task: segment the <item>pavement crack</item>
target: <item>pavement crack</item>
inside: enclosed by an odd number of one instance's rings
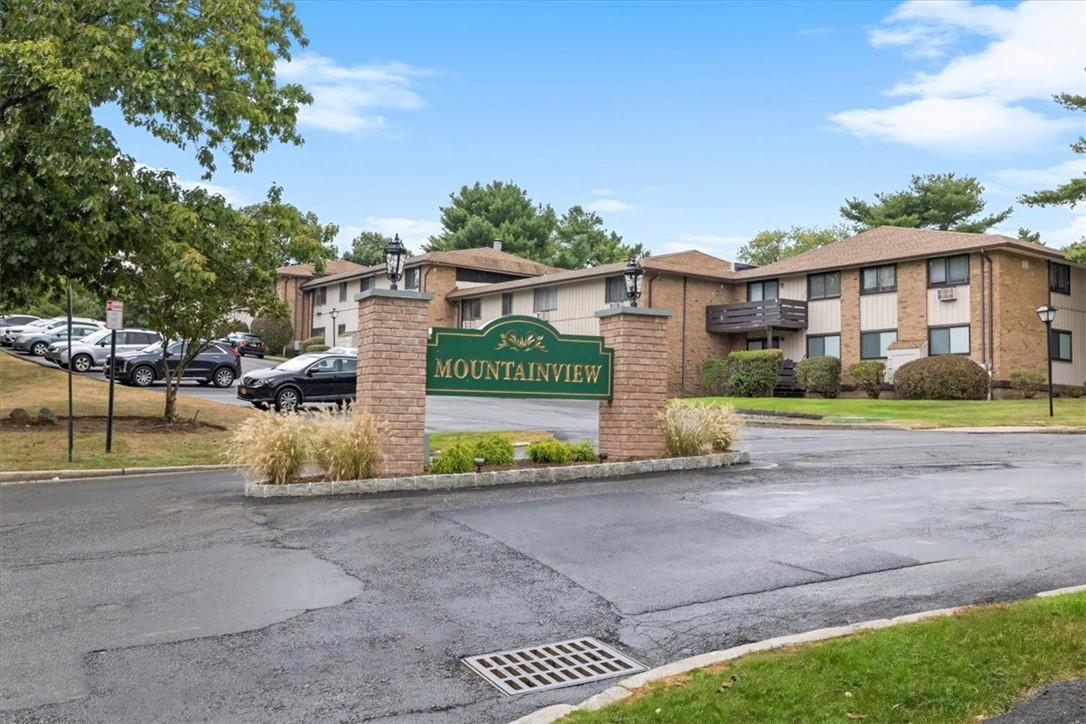
[[[817,575],[827,578],[831,575],[825,572],[774,559],[770,559],[770,562],[790,568]]]

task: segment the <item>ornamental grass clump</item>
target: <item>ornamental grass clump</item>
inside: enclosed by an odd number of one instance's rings
[[[227,444],[227,454],[230,461],[244,466],[256,477],[269,484],[287,484],[296,479],[308,456],[310,446],[311,426],[309,419],[299,415],[267,412],[256,414],[242,422],[233,432]]]
[[[367,412],[356,409],[347,414],[327,409],[307,414],[310,429],[310,448],[312,460],[322,467],[328,480],[353,480],[371,477],[375,466],[380,456],[380,443],[384,436],[381,426],[375,418]]]
[[[687,404],[678,403],[669,406],[665,417],[666,446],[667,452],[673,456],[694,456],[728,451],[738,438],[740,424],[734,409],[730,406]]]

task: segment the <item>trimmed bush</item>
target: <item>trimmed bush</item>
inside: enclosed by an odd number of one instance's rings
[[[737,438],[740,426],[735,410],[730,406],[676,403],[668,406],[665,423],[667,453],[673,456],[692,456],[728,451]]]
[[[535,463],[545,463],[568,464],[575,458],[569,445],[555,440],[534,442],[527,447],[528,458]]]
[[[478,440],[474,447],[474,457],[483,458],[488,465],[511,465],[514,461],[514,454],[512,442],[499,435],[487,435]]]
[[[598,459],[598,455],[591,442],[585,441],[578,443],[568,444],[572,457],[573,462],[596,462]]]
[[[1020,392],[1023,398],[1030,399],[1034,397],[1037,393],[1045,384],[1045,377],[1036,371],[1030,370],[1015,370],[1010,376],[1010,387]]]
[[[318,344],[310,344],[305,346],[304,351],[307,353],[318,353],[327,351],[330,347],[322,342]]]
[[[437,459],[431,463],[429,472],[436,474],[453,474],[470,472],[475,469],[475,447],[462,443],[457,443],[443,450]]]
[[[727,377],[729,368],[727,360],[722,358],[708,358],[702,364],[700,368],[700,376],[703,384],[708,394],[715,395],[720,395],[725,394],[727,382]]]
[[[329,480],[353,480],[371,477],[380,453],[380,443],[384,438],[383,431],[375,418],[360,410],[353,410],[349,416],[325,408],[321,411],[309,413],[310,426],[310,443],[313,460],[323,468]]]
[[[783,363],[783,352],[777,348],[767,350],[758,350],[738,351],[730,353],[726,361],[727,368],[725,388],[728,394],[747,397],[762,397],[771,396],[778,379]]]
[[[865,392],[870,399],[878,399],[883,385],[885,372],[885,364],[879,361],[869,360],[854,364],[849,367],[848,373],[857,386]]]
[[[819,394],[824,398],[836,398],[840,392],[841,384],[840,380],[841,364],[839,358],[831,356],[810,357],[799,362],[796,366],[797,382],[809,393]]]
[[[988,387],[988,376],[984,369],[968,358],[961,356],[942,355],[917,359],[903,365],[894,374],[895,391],[901,399],[985,399]]]
[[[267,345],[270,353],[279,354],[289,345],[293,337],[293,330],[290,320],[282,317],[260,316],[253,320],[251,327],[251,332],[260,336]]]
[[[1078,399],[1086,395],[1086,387],[1080,386],[1067,386],[1061,394],[1061,396],[1065,396],[1069,398]]]
[[[298,415],[266,412],[256,414],[248,418],[235,428],[227,444],[227,453],[230,461],[244,466],[256,477],[268,484],[286,484],[295,481],[310,452],[311,423],[310,418]]]

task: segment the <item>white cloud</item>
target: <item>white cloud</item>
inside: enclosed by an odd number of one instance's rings
[[[992,193],[1016,196],[1025,193],[1031,193],[1042,189],[1053,188],[1070,180],[1076,176],[1082,176],[1086,171],[1086,161],[1079,159],[1072,159],[1049,167],[1037,169],[1006,169],[992,173],[993,180],[985,183],[986,191]]]
[[[948,59],[934,72],[919,72],[890,89],[887,95],[914,98],[898,105],[882,108],[854,109],[831,115],[830,121],[856,135],[926,148],[992,151],[1032,146],[1078,126],[1077,121],[1050,116],[1052,94],[1081,86],[1082,58],[1082,28],[1086,22],[1086,2],[1023,2],[1012,8],[963,2],[909,1],[899,6],[868,38],[874,47],[894,46],[902,48],[907,56],[933,59],[948,54],[966,34],[989,39],[982,49]],[[1022,103],[1044,101],[1041,112],[1025,107]]]
[[[413,87],[417,78],[434,74],[430,71],[397,62],[391,62],[348,67],[337,65],[333,59],[314,54],[303,54],[289,61],[278,61],[276,70],[278,78],[283,81],[300,83],[312,94],[314,101],[312,105],[301,107],[298,117],[298,123],[334,132],[368,134],[379,132],[387,126],[387,119],[381,110],[412,111],[420,109],[426,104]]]
[[[677,241],[665,243],[659,252],[664,253],[683,251],[695,249],[732,262],[736,259],[739,249],[751,239],[753,235],[728,235],[684,233],[679,235]]]
[[[390,237],[398,234],[405,245],[415,253],[419,253],[422,249],[423,244],[432,236],[440,232],[442,227],[439,222],[422,219],[414,219],[399,217],[366,217],[362,225],[342,225],[335,240],[338,250],[343,251],[349,249],[352,240],[363,231],[374,231]]]
[[[1040,233],[1040,238],[1045,245],[1051,248],[1058,249],[1086,238],[1086,210],[1079,209],[1069,210],[1064,209],[1062,214],[1063,220],[1050,225],[1045,225],[1028,223],[1022,224],[1033,231]],[[1018,225],[1011,227],[1002,227],[992,230],[992,232],[1016,238],[1018,233]]]
[[[193,180],[181,178],[175,175],[174,181],[181,187],[185,189],[201,188],[209,194],[221,196],[230,206],[239,207],[247,203],[246,196],[239,190],[224,186],[210,183],[200,180]],[[159,172],[170,169],[159,168],[136,162],[135,170],[145,169],[155,172]]]
[[[618,213],[633,210],[635,206],[614,198],[601,198],[588,202],[585,206],[589,211]]]

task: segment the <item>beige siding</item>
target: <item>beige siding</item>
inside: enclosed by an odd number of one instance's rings
[[[897,312],[897,293],[884,293],[880,294],[860,295],[860,331],[871,330],[896,329],[898,325]]]
[[[1072,267],[1071,294],[1067,295],[1052,293],[1050,303],[1058,309],[1053,325],[1055,329],[1070,331],[1072,335],[1072,362],[1053,361],[1053,380],[1055,384],[1070,385],[1086,385],[1086,269]]]
[[[812,300],[808,305],[808,325],[807,334],[824,334],[839,333],[841,329],[841,299]]]
[[[785,358],[797,361],[803,359],[806,354],[806,346],[805,335],[801,332],[786,332],[781,334],[781,348]]]
[[[484,322],[493,321],[501,316],[501,295],[493,295],[482,298],[481,305],[481,317]]]
[[[578,283],[558,285],[558,309],[543,313],[535,313],[534,308],[534,290],[530,289],[513,292],[513,314],[535,316],[546,320],[562,333],[595,335],[599,333],[598,319],[594,314],[605,306],[605,282],[601,279],[593,279]],[[501,293],[482,296],[482,318],[478,324],[471,325],[477,327],[488,321],[498,318],[501,313]]]
[[[932,288],[927,290],[927,320],[929,326],[936,326],[958,324],[969,324],[971,319],[970,298],[970,285],[960,285],[952,288],[956,290],[956,299],[952,301],[940,301],[938,297],[939,288]]]
[[[802,276],[786,277],[780,279],[779,284],[779,296],[781,299],[802,300],[806,300],[807,296],[807,288],[806,275]]]
[[[336,327],[342,325],[346,328],[342,334],[337,332],[335,341],[338,346],[354,345],[353,337],[357,329],[357,302],[353,299],[360,290],[360,278],[354,278],[347,281],[347,302],[339,302],[339,282],[333,282],[324,286],[327,290],[327,304],[321,305],[313,304],[311,323],[312,328],[324,327],[325,344],[331,345],[333,340],[333,324],[329,314],[332,309],[337,309]],[[387,289],[390,285],[386,274],[375,275],[375,288]]]

